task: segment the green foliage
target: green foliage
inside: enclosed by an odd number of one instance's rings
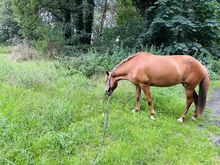
[[[220,41],[219,31],[220,27],[219,21],[220,15],[219,16],[220,5],[214,0],[199,0],[195,1],[175,0],[158,0],[145,9],[145,13],[144,17],[147,23],[145,32],[140,35],[138,42],[137,47],[148,45],[154,45],[159,46],[163,45],[164,49],[164,53],[169,54],[186,54],[195,55],[195,53],[198,58],[201,53],[207,53],[213,44]]]
[[[216,61],[213,62],[215,63],[213,63],[211,68],[213,72],[215,72],[218,76],[219,79],[220,77],[220,60]]]
[[[39,27],[38,26],[37,31],[39,35],[39,39],[38,40],[34,40],[33,43],[34,47],[36,47],[36,48],[43,57],[53,58],[60,55],[62,53],[64,45],[65,45],[65,39],[62,32],[61,25],[57,24],[52,29],[48,26]]]
[[[114,19],[115,25],[109,26],[107,21],[103,20],[103,24],[105,28],[102,36],[97,37],[96,29],[100,30],[99,26],[94,28],[93,21],[94,9],[103,10],[95,7],[95,1],[91,0],[81,1],[83,0],[67,0],[63,1],[59,0],[44,0],[46,1],[38,0],[3,0],[11,6],[8,11],[14,18],[10,17],[11,22],[7,20],[7,26],[6,31],[0,30],[1,37],[5,40],[7,35],[9,39],[18,33],[19,27],[21,27],[20,33],[22,37],[34,40],[38,49],[44,54],[53,54],[48,56],[53,56],[60,53],[71,55],[72,49],[75,54],[75,50],[79,48],[79,54],[89,49],[93,33],[92,46],[96,46],[98,50],[106,51],[106,48],[110,52],[117,47],[132,51],[142,50],[153,45],[158,48],[163,48],[163,54],[188,54],[200,58],[212,55],[217,59],[219,58],[220,26],[220,4],[215,0],[198,0],[194,1],[190,0],[151,0],[147,1],[141,0],[117,0],[113,2],[109,2],[106,7],[106,14],[112,14],[109,17]],[[115,6],[115,11],[108,12],[110,6]],[[66,48],[66,51],[60,51],[60,47]],[[95,25],[101,21],[97,20]],[[58,52],[55,48],[59,48]],[[104,13],[99,12],[100,15]],[[95,16],[99,18],[102,16]],[[48,51],[53,53],[46,53]]]
[[[89,77],[102,73],[104,73],[105,69],[107,66],[107,56],[102,56],[98,53],[94,53],[90,52],[91,53],[85,54],[79,57],[74,57],[60,60],[62,61],[55,66],[58,68],[63,67],[69,70],[68,75],[72,75],[76,73],[81,73],[86,76]]]
[[[135,44],[138,36],[144,31],[145,23],[142,18],[139,14],[135,9],[135,8],[132,4],[131,0],[125,0],[127,1],[121,0],[117,0],[116,3],[116,11],[117,11],[115,16],[116,22],[116,26],[113,28],[109,29],[105,29],[103,36],[103,45],[111,49],[116,46],[121,46],[126,49],[130,50],[135,47]]]
[[[38,31],[39,27],[46,26],[50,27],[51,31],[54,27],[54,24],[58,23],[62,24],[63,31],[62,35],[66,40],[68,44],[77,44],[79,43],[83,45],[91,43],[91,38],[93,18],[94,3],[93,0],[86,0],[85,4],[82,0],[57,0],[53,1],[49,0],[42,1],[36,0],[22,0],[24,1],[16,0],[12,0],[12,7],[14,16],[16,20],[21,27],[23,37],[30,39],[39,39],[41,36]]]
[[[215,61],[212,67],[212,70],[220,75],[220,59],[219,61]]]
[[[79,73],[69,74],[69,69],[64,67],[57,67],[59,61],[34,61],[15,63],[8,60],[7,55],[7,49],[0,48],[0,55],[0,149],[0,164],[10,164],[9,162],[19,165],[28,164],[90,164],[99,149],[103,133],[103,129],[104,113],[106,109],[106,101],[104,97],[104,77],[96,79],[88,79]],[[210,136],[216,135],[220,135],[219,129],[217,127],[205,122],[203,116],[196,122],[191,122],[192,108],[189,113],[184,124],[180,125],[176,120],[184,109],[185,99],[182,86],[178,86],[169,88],[152,88],[153,103],[157,113],[157,120],[151,121],[148,117],[149,110],[146,106],[145,100],[142,94],[141,99],[141,113],[132,113],[129,111],[135,107],[135,87],[128,83],[122,80],[111,98],[110,105],[109,123],[104,144],[98,157],[97,164],[190,164],[219,164],[219,149],[210,142]],[[203,129],[197,129],[198,125],[204,125]]]
[[[55,67],[59,68],[61,66],[68,69],[70,75],[77,73],[75,72],[81,73],[86,76],[89,77],[96,75],[104,74],[106,69],[111,69],[124,58],[127,56],[127,53],[121,49],[121,51],[114,51],[114,53],[110,54],[108,53],[110,52],[101,53],[94,50],[89,51],[88,53],[82,54],[80,56],[76,56],[74,57],[61,59],[61,62]]]
[[[20,28],[17,23],[13,17],[11,6],[11,1],[9,0],[2,0],[0,3],[0,43],[7,44],[5,43],[10,43],[10,39],[14,38],[15,37],[20,35],[19,32]]]
[[[40,25],[40,22],[39,13],[41,1],[33,0],[21,0],[23,1],[17,0],[12,0],[12,4],[13,14],[15,18],[15,19],[21,28],[23,37],[30,39],[33,39],[38,38],[38,35],[36,31],[37,27],[41,26]]]

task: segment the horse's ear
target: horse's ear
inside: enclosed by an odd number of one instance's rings
[[[109,71],[106,70],[106,75],[109,76]]]

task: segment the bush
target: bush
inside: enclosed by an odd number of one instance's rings
[[[216,61],[215,60],[211,67],[211,70],[217,74],[219,80],[220,76],[220,60]]]
[[[90,52],[82,55],[78,57],[71,57],[67,58],[67,57],[59,59],[62,61],[56,65],[56,68],[61,68],[59,67],[65,68],[69,70],[69,72],[67,72],[67,75],[71,75],[77,73],[81,73],[87,76],[88,77],[99,74],[104,73],[105,69],[107,68],[108,60],[109,59],[107,55],[104,55],[104,56],[97,52],[92,52],[92,51]]]
[[[220,59],[219,61],[215,61],[212,66],[212,70],[218,74],[220,75]]]
[[[35,59],[38,57],[38,54],[36,50],[32,47],[31,43],[25,40],[22,41],[14,47],[10,55],[10,59],[14,61],[26,61],[30,60]]]
[[[65,44],[65,40],[63,36],[61,31],[61,27],[58,25],[57,25],[53,28],[52,28],[48,26],[41,27],[37,29],[37,30],[40,35],[41,36],[39,40],[32,41],[34,46],[40,54],[41,56],[49,58],[53,58],[59,56],[61,53],[62,55],[63,48]]]

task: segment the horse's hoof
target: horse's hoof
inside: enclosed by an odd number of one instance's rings
[[[193,115],[191,119],[194,121],[198,120],[196,119]]]
[[[140,110],[133,109],[131,112],[134,113],[140,112]]]
[[[181,117],[177,120],[179,123],[183,123],[183,118]]]
[[[155,116],[154,115],[150,115],[150,119],[155,120]]]

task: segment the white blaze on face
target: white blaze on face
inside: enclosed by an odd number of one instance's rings
[[[106,77],[105,75],[106,84],[105,91],[106,95],[110,96],[111,92],[110,94],[110,85],[111,77],[109,72],[107,70],[106,73]]]

